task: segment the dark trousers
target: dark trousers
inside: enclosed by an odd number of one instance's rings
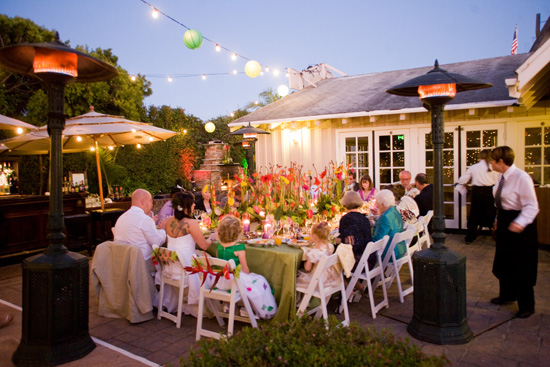
[[[477,238],[478,228],[482,228],[485,227],[492,228],[494,220],[495,220],[496,212],[492,190],[493,186],[473,186],[472,189],[470,213],[468,218],[467,227],[467,232],[466,241],[472,241]]]
[[[512,300],[517,298],[520,312],[534,310],[535,303],[534,292],[534,287],[536,283],[538,259],[538,245],[536,219],[533,223],[529,224],[521,233],[515,233],[508,230],[509,224],[519,215],[519,211],[503,210],[499,210],[498,214],[495,257],[493,265],[493,274],[499,279],[500,287],[500,298],[507,300]]]

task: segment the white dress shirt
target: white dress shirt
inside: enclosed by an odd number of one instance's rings
[[[495,185],[498,181],[498,172],[492,170],[485,160],[482,160],[477,163],[471,166],[467,169],[466,173],[461,176],[458,181],[458,184],[465,185],[471,180],[471,186],[491,186]]]
[[[513,164],[507,170],[504,174],[504,184],[501,193],[501,201],[503,210],[517,210],[521,211],[517,218],[513,221],[524,228],[533,222],[539,211],[539,208],[532,178],[524,171],[519,169]],[[493,188],[493,194],[494,196],[498,188],[498,183]],[[501,174],[499,174],[497,182],[500,181]]]
[[[131,208],[119,217],[113,230],[114,236],[114,241],[126,243],[137,246],[140,248],[146,261],[151,259],[152,247],[155,245],[160,247],[166,240],[166,233],[164,229],[157,230],[154,220],[150,216],[146,215],[142,209],[136,206],[132,206]]]

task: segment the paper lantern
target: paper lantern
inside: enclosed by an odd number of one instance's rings
[[[190,49],[196,49],[202,46],[203,42],[203,38],[202,34],[198,31],[193,29],[189,29],[189,30],[185,32],[183,39],[184,39],[184,44]]]
[[[205,130],[209,133],[211,133],[215,131],[215,124],[210,121],[205,124]]]
[[[252,78],[254,78],[258,76],[261,72],[261,66],[258,62],[254,60],[251,60],[246,63],[245,67],[245,71],[246,75]]]
[[[285,85],[283,84],[278,87],[277,91],[280,96],[283,97],[287,96],[289,93],[289,88]]]

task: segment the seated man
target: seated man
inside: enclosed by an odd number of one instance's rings
[[[428,179],[426,173],[420,173],[415,176],[415,183],[416,187],[420,192],[414,199],[418,205],[419,211],[420,216],[425,216],[429,210],[433,210],[433,185],[428,183]]]
[[[131,208],[119,217],[113,230],[115,242],[120,242],[138,246],[141,250],[146,263],[151,271],[156,271],[151,261],[152,249],[154,245],[159,246],[163,245],[166,239],[166,233],[164,229],[166,222],[162,220],[158,225],[160,229],[157,230],[154,219],[150,215],[153,205],[153,200],[151,195],[148,191],[141,189],[136,189],[132,195],[132,204]]]

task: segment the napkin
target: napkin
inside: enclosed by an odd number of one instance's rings
[[[336,252],[340,261],[341,266],[347,278],[351,277],[351,271],[355,263],[355,259],[352,248],[353,245],[341,243],[337,248]]]

